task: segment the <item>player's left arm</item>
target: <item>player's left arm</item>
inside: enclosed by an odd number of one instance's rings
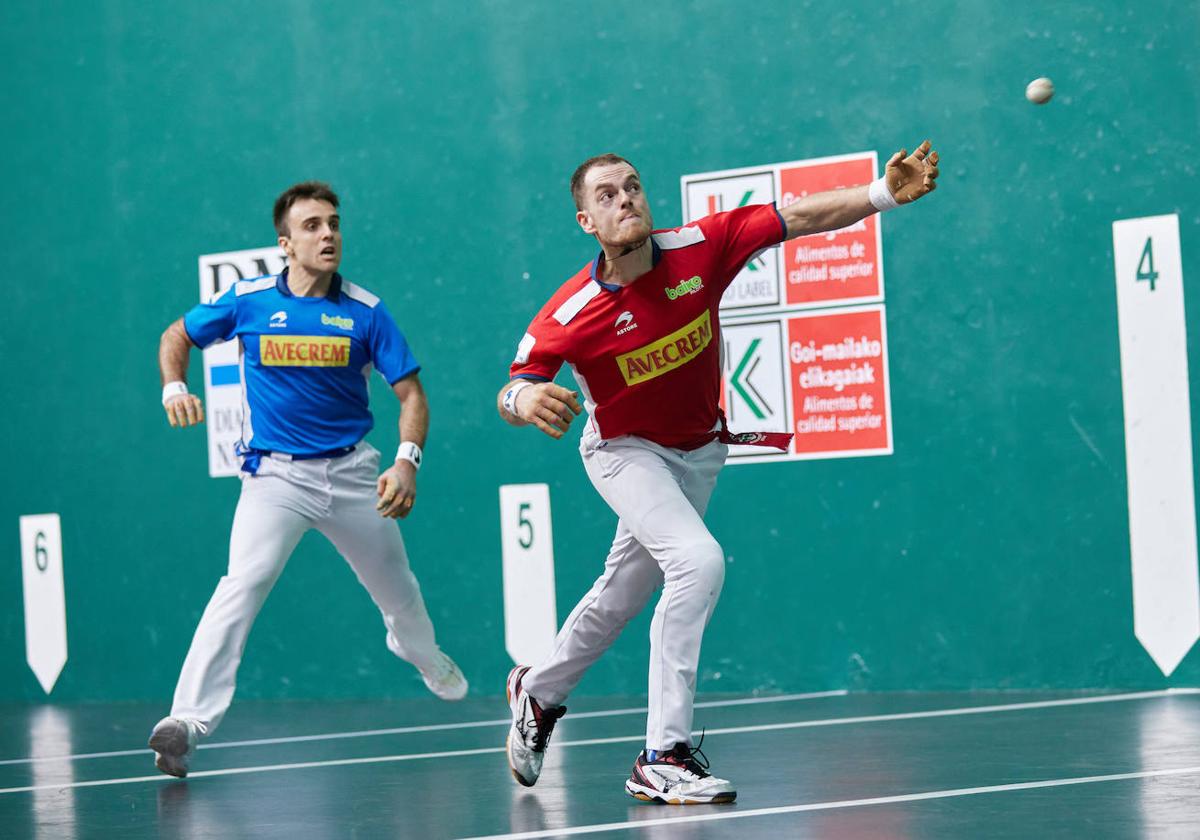
[[[399,424],[401,445],[394,463],[380,475],[377,485],[378,502],[377,509],[382,516],[389,518],[405,518],[411,511],[415,503],[416,493],[416,475],[429,426],[429,413],[428,402],[418,375],[414,373],[392,384],[392,388],[400,403],[401,410]]]
[[[872,200],[871,185],[864,185],[812,194],[801,198],[781,209],[780,213],[787,227],[787,239],[846,227],[880,210],[913,202],[936,189],[939,155],[932,147],[930,140],[925,140],[910,156],[904,148],[897,152],[887,162],[882,181],[875,189],[879,190],[885,183],[888,195]],[[881,201],[884,206],[876,206]]]

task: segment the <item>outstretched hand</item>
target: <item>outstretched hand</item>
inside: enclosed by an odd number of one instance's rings
[[[935,190],[937,185],[939,155],[937,151],[933,151],[930,140],[926,140],[909,156],[906,149],[901,149],[890,158],[885,167],[885,176],[889,189],[898,204],[910,203]]]

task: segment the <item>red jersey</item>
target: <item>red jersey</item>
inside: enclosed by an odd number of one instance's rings
[[[652,232],[653,268],[626,287],[604,283],[597,277],[602,253],[559,288],[533,320],[519,346],[511,371],[511,377],[551,381],[564,362],[570,365],[582,391],[590,418],[603,439],[633,434],[668,447],[693,450],[716,437],[721,381],[721,360],[718,309],[723,293],[744,265],[757,251],[786,239],[786,225],[774,205],[752,205],[709,216],[679,229]]]

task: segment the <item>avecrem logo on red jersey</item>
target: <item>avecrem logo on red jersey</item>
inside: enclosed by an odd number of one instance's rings
[[[259,346],[261,364],[265,366],[318,367],[345,367],[349,366],[350,348],[350,338],[346,336],[303,336],[259,335]]]
[[[681,280],[677,286],[672,288],[665,288],[664,291],[669,300],[675,300],[680,297],[698,292],[703,288],[703,279],[698,275],[687,279]]]
[[[706,309],[701,315],[675,332],[616,358],[626,385],[632,386],[652,379],[678,368],[694,359],[711,343],[713,336],[710,312]]]

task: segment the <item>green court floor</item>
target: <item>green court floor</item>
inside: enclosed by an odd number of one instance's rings
[[[653,838],[1193,838],[1200,837],[1200,690],[1091,695],[1052,693],[863,694],[829,693],[764,697],[702,696],[695,723],[706,728],[704,748],[716,773],[737,782],[736,805],[677,808],[637,803],[621,788],[642,741],[643,707],[637,698],[585,698],[571,705],[552,742],[543,776],[534,789],[519,788],[509,775],[503,751],[507,708],[501,699],[472,697],[457,705],[422,699],[399,702],[236,702],[219,733],[197,753],[186,782],[160,776],[143,744],[162,707],[145,705],[0,707],[0,838],[413,838],[621,836]]]

